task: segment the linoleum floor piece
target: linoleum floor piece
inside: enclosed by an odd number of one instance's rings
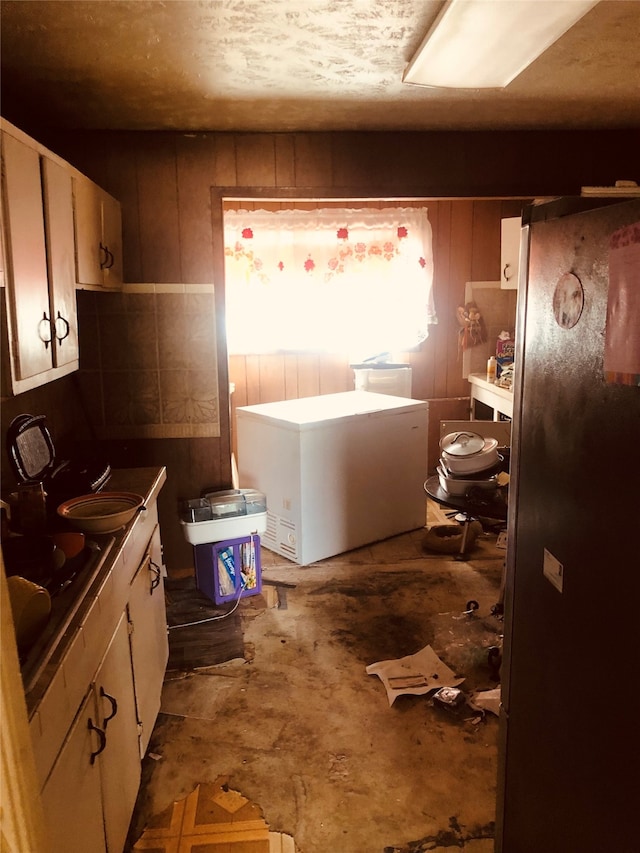
[[[226,778],[220,776],[214,783],[199,785],[185,799],[177,801],[151,820],[134,846],[134,851],[144,851],[156,853],[295,853],[293,839],[280,833],[271,832],[258,806],[230,787]]]
[[[499,594],[505,551],[497,548],[495,535],[481,536],[467,560],[425,552],[422,547],[423,528],[307,566],[298,566],[262,548],[263,582],[286,584],[286,609],[244,599],[238,609],[243,633],[244,657],[166,678],[161,710],[143,766],[143,779],[129,835],[132,846],[157,814],[222,777],[260,810],[270,830],[294,839],[296,853],[379,853],[419,851],[489,853],[493,843],[497,765],[498,719],[491,713],[482,718],[467,708],[455,714],[435,704],[430,696],[400,695],[390,708],[383,682],[366,674],[368,664],[414,654],[427,645],[461,678],[465,693],[497,687],[487,660],[487,648],[500,643],[502,624],[491,612]],[[478,601],[478,610],[467,616],[464,612],[469,599]],[[439,508],[427,516],[428,523],[442,523]]]

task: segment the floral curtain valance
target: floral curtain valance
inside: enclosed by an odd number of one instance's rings
[[[410,348],[426,338],[429,325],[437,322],[432,295],[433,268],[430,226],[425,208],[354,209],[329,209],[278,211],[225,211],[225,269],[228,343],[230,352],[260,352],[315,349],[356,354],[363,358],[385,351]]]

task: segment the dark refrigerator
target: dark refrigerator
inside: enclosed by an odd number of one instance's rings
[[[640,199],[562,199],[529,207],[523,216],[521,267],[525,272],[519,287],[505,592],[505,634],[503,656],[496,836],[496,853],[636,853],[640,848],[640,701],[640,386]]]

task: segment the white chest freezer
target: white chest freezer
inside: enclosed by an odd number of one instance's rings
[[[262,537],[263,546],[300,564],[306,564],[426,525],[426,498],[423,487],[427,468],[427,402],[362,391],[340,393],[237,408],[237,440],[239,480],[244,486],[261,490],[267,498],[267,528]]]

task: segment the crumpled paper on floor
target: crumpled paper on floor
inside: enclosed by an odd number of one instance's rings
[[[423,695],[446,686],[455,687],[463,682],[465,678],[457,678],[452,670],[442,662],[430,646],[428,645],[417,653],[399,659],[377,662],[366,667],[367,674],[378,676],[384,684],[389,702],[390,707],[397,697],[402,694]]]
[[[501,687],[497,687],[493,689],[473,692],[470,697],[470,703],[471,707],[479,709],[483,711],[488,711],[499,717],[501,698]]]

